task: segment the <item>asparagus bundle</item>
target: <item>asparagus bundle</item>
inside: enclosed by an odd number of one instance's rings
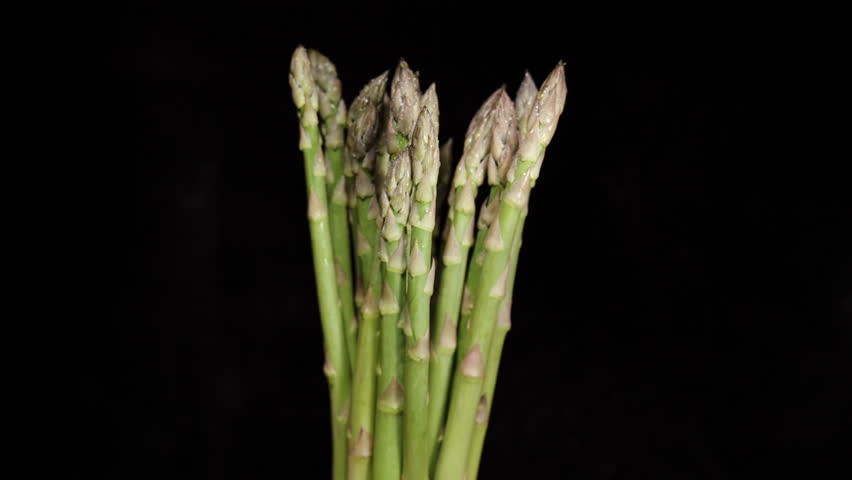
[[[333,466],[333,479],[343,479],[346,473],[345,456],[346,441],[345,434],[350,392],[350,369],[336,280],[337,274],[334,268],[334,258],[328,214],[328,203],[326,195],[326,177],[327,173],[318,126],[317,112],[319,100],[308,55],[305,49],[300,47],[293,54],[289,79],[295,105],[299,111],[300,127],[299,147],[303,152],[308,198],[308,212],[314,265],[326,359],[324,369],[329,385],[332,422]]]
[[[308,215],[326,360],[324,369],[330,389],[334,480],[412,480],[476,478],[493,398],[503,342],[510,327],[511,297],[530,191],[539,175],[544,155],[564,106],[566,91],[563,65],[557,65],[538,91],[527,73],[513,102],[502,86],[489,97],[471,120],[451,182],[452,143],[439,148],[439,108],[435,84],[421,94],[418,76],[401,59],[388,89],[387,71],[370,81],[352,102],[347,115],[335,66],[323,54],[298,47],[291,60],[290,83],[298,113],[308,199]],[[487,176],[490,189],[477,215],[475,198]]]

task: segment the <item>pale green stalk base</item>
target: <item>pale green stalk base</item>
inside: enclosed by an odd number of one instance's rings
[[[475,480],[477,477],[493,402],[499,365],[506,336],[511,326],[508,321],[504,322],[497,321],[486,365],[486,371],[482,394],[486,401],[486,408],[482,421],[476,420],[468,458],[467,473],[467,480]],[[522,243],[522,233],[526,215],[522,215],[519,221],[512,244],[512,249],[510,255],[510,264],[509,276],[507,280],[507,295],[500,304],[501,314],[507,315],[506,321],[511,310],[512,295],[520,250]]]
[[[325,176],[315,175],[317,171],[314,164],[320,149],[320,139],[317,125],[305,127],[311,142],[311,146],[303,150],[309,205],[313,202],[314,209],[309,209],[309,221],[314,267],[326,358],[326,374],[328,378],[330,394],[333,453],[333,479],[340,480],[344,478],[346,463],[345,408],[350,395],[350,378],[342,318],[338,303],[338,296],[333,259],[333,250],[326,205]],[[343,422],[339,421],[342,416]]]

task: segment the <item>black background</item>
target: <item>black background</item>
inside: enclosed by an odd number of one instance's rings
[[[339,7],[319,2],[297,10],[283,2],[275,7],[125,7],[108,50],[116,81],[104,85],[103,132],[113,161],[100,172],[106,199],[98,204],[110,228],[98,241],[109,253],[105,275],[111,322],[89,333],[92,349],[82,348],[81,398],[93,414],[107,420],[80,465],[107,478],[290,478],[294,468],[307,472],[302,478],[327,478],[330,452],[322,347],[310,257],[301,156],[297,146],[297,121],[287,82],[290,54],[298,43],[321,50],[336,63],[349,101],[365,82],[404,57],[420,75],[422,88],[437,81],[443,138],[455,137],[457,156],[467,123],[480,103],[503,82],[514,92],[527,68],[539,83],[559,59],[566,63],[569,98],[532,201],[515,293],[513,330],[507,340],[481,474],[482,478],[766,478],[780,472],[814,475],[849,450],[831,436],[848,437],[850,266],[841,233],[850,216],[839,202],[844,182],[792,147],[810,120],[788,113],[802,98],[795,81],[808,66],[776,59],[789,51],[746,26],[733,38],[729,24],[695,33],[690,22],[654,41],[654,27],[626,31],[585,28],[583,16],[561,16],[540,6],[462,15],[456,4]],[[792,122],[800,125],[783,132],[773,126]]]

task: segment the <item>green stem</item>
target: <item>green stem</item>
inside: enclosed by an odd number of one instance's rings
[[[346,181],[343,175],[343,152],[341,148],[327,149],[326,157],[330,168],[330,178],[328,195],[329,199],[329,214],[335,263],[337,284],[341,305],[341,312],[344,325],[344,333],[347,345],[350,369],[354,370],[355,366],[357,331],[357,324],[355,317],[352,280],[353,276],[347,202],[345,185]]]
[[[432,325],[434,354],[431,358],[429,378],[430,397],[427,436],[429,446],[430,458],[434,458],[437,451],[439,434],[445,418],[452,368],[457,339],[457,323],[461,302],[470,243],[467,232],[473,219],[473,214],[457,210],[453,212],[452,225],[449,229],[442,259],[443,266],[440,277],[437,303]]]
[[[381,274],[379,258],[377,254],[378,242],[378,232],[376,214],[369,206],[376,200],[374,196],[358,199],[358,221],[361,233],[369,244],[369,250],[362,253],[361,258],[366,284],[365,300],[361,308],[361,319],[359,327],[356,366],[353,382],[353,399],[350,423],[350,443],[348,480],[366,480],[370,478],[370,464],[372,455],[374,432],[376,371],[376,361],[378,346],[378,296],[381,291]]]
[[[486,364],[486,371],[479,409],[475,418],[474,432],[468,456],[467,475],[467,480],[475,480],[477,477],[491,410],[493,406],[495,388],[499,365],[506,336],[511,327],[510,314],[511,316],[512,295],[520,250],[522,243],[522,233],[526,215],[522,214],[515,232],[510,253],[509,274],[506,291],[507,295],[501,302],[493,338]]]
[[[405,397],[405,408],[403,412],[403,469],[405,480],[428,480],[429,463],[427,439],[427,429],[429,394],[429,326],[431,286],[429,284],[429,273],[432,261],[431,254],[432,231],[412,226],[410,232],[410,239],[407,296],[407,312],[410,322],[410,331],[405,332],[406,338],[407,354],[404,371]],[[424,205],[416,202],[411,208],[421,209],[420,216],[425,213]]]
[[[402,420],[400,414],[403,408],[404,397],[401,384],[403,364],[403,339],[399,326],[400,301],[404,300],[405,288],[403,275],[404,269],[396,268],[384,263],[385,286],[379,306],[381,314],[380,372],[377,392],[381,392],[377,403],[376,424],[376,445],[374,455],[374,480],[399,480],[401,474],[402,456]],[[388,252],[392,253],[398,248],[402,248],[399,241],[387,241]]]
[[[470,322],[476,295],[478,291],[485,255],[485,240],[490,224],[483,221],[481,212],[476,238],[470,260],[464,287],[467,297],[463,299],[458,330],[459,342],[459,351],[468,351],[471,346]],[[495,185],[491,187],[487,201],[483,208],[495,201],[502,190],[501,185]]]
[[[467,464],[467,457],[473,432],[474,423],[485,372],[485,362],[488,357],[497,313],[500,303],[505,295],[508,276],[508,266],[512,240],[529,192],[529,171],[534,165],[534,161],[522,160],[518,164],[515,176],[515,183],[525,179],[526,183],[518,183],[517,188],[511,187],[501,196],[499,216],[491,226],[485,243],[486,253],[475,299],[469,334],[471,347],[466,350],[459,350],[461,361],[456,368],[444,439],[436,471],[436,480],[457,480],[463,477]],[[516,191],[523,194],[517,196]]]
[[[338,302],[338,294],[333,259],[333,252],[326,197],[325,170],[322,165],[316,164],[321,146],[317,125],[305,127],[310,141],[310,146],[303,147],[303,151],[309,207],[308,212],[315,276],[324,341],[326,359],[325,372],[328,378],[332,416],[333,476],[334,480],[341,480],[345,477],[346,465],[345,449],[346,442],[345,429],[347,404],[350,396],[350,377],[343,322]]]

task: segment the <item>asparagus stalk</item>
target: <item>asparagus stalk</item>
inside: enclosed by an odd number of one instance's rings
[[[359,310],[364,301],[364,275],[362,271],[362,257],[366,252],[367,244],[359,237],[358,220],[358,198],[355,179],[361,163],[365,161],[372,166],[372,157],[376,155],[376,149],[381,145],[386,105],[383,92],[387,82],[387,71],[368,82],[353,102],[347,120],[347,135],[344,153],[344,166],[343,171],[346,181],[347,203],[352,236],[352,244],[355,248],[355,278],[354,299],[355,305]]]
[[[316,85],[319,103],[319,114],[323,121],[321,131],[325,148],[325,156],[329,169],[327,173],[327,188],[329,207],[329,216],[340,307],[345,326],[344,331],[349,357],[349,369],[354,369],[356,349],[356,331],[357,323],[354,310],[352,278],[353,277],[347,205],[346,180],[343,174],[343,163],[344,131],[346,120],[346,104],[341,98],[341,84],[334,65],[329,59],[316,50],[308,50],[309,56]]]
[[[379,308],[381,315],[381,334],[378,393],[376,420],[376,446],[374,456],[374,480],[398,480],[401,474],[402,450],[401,412],[404,406],[404,391],[401,383],[403,370],[403,338],[398,326],[401,308],[400,304],[405,298],[404,276],[407,262],[405,234],[411,199],[411,166],[410,149],[406,148],[391,163],[380,197],[380,205],[383,218],[382,239],[385,243],[384,248],[380,248],[380,255],[383,267],[384,281]]]
[[[308,214],[316,283],[324,341],[325,359],[324,369],[329,385],[332,422],[333,466],[332,473],[334,480],[342,480],[346,473],[346,444],[345,429],[350,391],[350,377],[343,321],[338,303],[338,294],[333,260],[334,256],[329,221],[326,191],[326,177],[328,169],[323,158],[321,140],[318,128],[318,92],[313,78],[311,64],[306,50],[300,46],[294,52],[291,60],[289,80],[295,104],[299,112],[300,126],[300,148],[303,152],[308,198]]]
[[[523,234],[528,208],[524,208],[512,241],[512,249],[509,255],[509,277],[506,288],[507,294],[500,303],[494,334],[486,363],[485,376],[482,394],[479,399],[479,404],[474,421],[473,438],[471,442],[467,465],[467,478],[474,480],[479,472],[479,464],[482,457],[482,449],[485,443],[485,435],[488,428],[488,422],[494,402],[494,391],[497,381],[497,375],[506,335],[511,327],[512,293],[515,283],[515,273],[517,269]],[[527,71],[515,98],[515,114],[517,118],[516,133],[526,130],[526,122],[538,89]],[[494,217],[481,218],[477,235],[477,248],[482,237],[484,247],[484,235],[478,235],[487,231]],[[498,185],[505,182],[505,176],[508,172],[498,167],[496,174],[500,181],[491,184]],[[480,271],[483,262],[478,262]],[[513,142],[508,142],[509,150]],[[472,265],[471,274],[475,270]],[[516,141],[513,148],[517,148]]]
[[[506,292],[509,273],[510,242],[514,237],[521,213],[527,204],[533,181],[538,176],[544,152],[552,137],[563,108],[567,89],[565,85],[564,68],[561,63],[551,73],[545,81],[532,106],[518,151],[506,176],[507,184],[500,198],[500,213],[489,228],[485,243],[486,252],[475,300],[470,329],[471,347],[463,353],[462,360],[456,369],[445,434],[436,471],[436,480],[461,479],[465,474],[476,412],[479,404],[485,372],[485,361],[488,357],[498,308]]]
[[[493,406],[493,401],[499,364],[506,335],[511,327],[511,316],[512,296],[519,253],[522,243],[522,232],[527,210],[525,209],[522,214],[512,242],[509,264],[509,273],[506,290],[507,294],[500,303],[495,326],[495,331],[488,357],[486,363],[486,369],[483,389],[475,418],[473,435],[468,456],[467,471],[467,479],[475,480],[477,477],[491,410]]]
[[[468,253],[473,241],[473,219],[477,189],[484,179],[485,159],[489,151],[494,112],[502,88],[494,92],[483,104],[474,116],[466,133],[463,154],[455,171],[452,189],[449,196],[448,227],[443,250],[441,271],[436,309],[432,319],[432,329],[438,333],[433,340],[433,353],[430,363],[429,381],[430,397],[427,435],[430,459],[434,456],[445,415],[452,363],[457,341],[457,324]]]
[[[514,105],[508,95],[502,91],[495,106],[494,122],[491,134],[490,150],[486,160],[488,176],[488,182],[491,187],[488,198],[483,203],[477,224],[477,234],[470,263],[461,306],[461,322],[459,330],[459,346],[462,351],[467,351],[470,346],[469,321],[472,311],[485,255],[485,245],[489,228],[499,212],[499,200],[508,170],[517,149],[519,139],[517,122]]]
[[[403,414],[403,477],[409,480],[427,480],[429,467],[426,434],[429,396],[428,385],[430,339],[430,305],[434,284],[434,262],[432,258],[432,236],[435,225],[435,207],[436,187],[440,164],[438,140],[438,101],[434,84],[427,89],[422,98],[416,124],[411,139],[413,200],[408,219],[409,245],[406,298],[408,319],[404,327],[407,355],[405,364],[404,379],[406,390],[406,407]]]
[[[373,160],[378,129],[377,120],[387,77],[385,72],[368,83],[353,103],[349,118],[349,132],[347,143],[350,167],[355,177],[357,236],[358,241],[356,249],[361,266],[361,271],[365,289],[363,303],[360,308],[361,317],[358,332],[356,367],[354,372],[352,412],[349,425],[350,441],[348,472],[348,480],[368,480],[372,450],[374,427],[378,314],[378,297],[381,291],[381,273],[378,253],[379,209],[373,178]]]

